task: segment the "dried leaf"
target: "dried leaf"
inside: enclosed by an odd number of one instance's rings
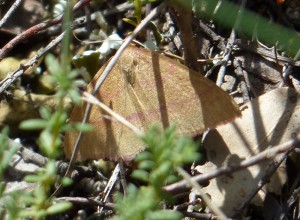
[[[105,81],[96,96],[102,102],[143,131],[146,131],[154,122],[164,128],[176,123],[179,134],[195,135],[202,132],[208,128],[212,128],[221,123],[224,123],[240,115],[240,112],[231,97],[213,83],[202,76],[198,73],[191,70],[184,66],[154,52],[130,46],[126,49]],[[104,159],[115,160],[121,158],[126,161],[133,159],[134,156],[145,148],[144,144],[127,128],[117,122],[104,117],[106,113],[94,106],[91,111],[88,122],[94,126],[94,132],[84,134],[79,147],[79,151],[77,159]],[[65,151],[68,158],[71,155],[78,132],[66,133],[65,140]],[[70,122],[77,122],[82,120],[86,105],[74,108],[70,118]],[[87,91],[91,92],[98,79],[103,72],[104,66],[96,75],[92,81],[88,86]]]
[[[229,124],[221,126],[216,129],[209,134],[204,142],[204,145],[207,151],[209,163],[196,168],[200,173],[204,173],[212,171],[221,166],[228,166],[232,164],[237,164],[241,161],[250,157],[264,150],[268,147],[277,145],[283,143],[292,138],[299,133],[300,113],[300,96],[294,89],[288,88],[279,88],[272,91],[248,103],[241,107],[242,113],[242,117]],[[251,167],[245,170],[234,173],[229,176],[222,176],[211,180],[208,186],[203,189],[210,195],[215,205],[223,209],[224,212],[230,216],[234,210],[242,204],[250,193],[258,187],[258,183],[264,175],[274,159],[274,158]],[[283,163],[277,170],[267,187],[260,191],[259,195],[255,198],[254,202],[261,204],[264,199],[266,191],[277,193],[281,192],[282,187],[286,180],[285,166]]]

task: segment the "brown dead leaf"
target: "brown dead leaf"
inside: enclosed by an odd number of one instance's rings
[[[289,88],[278,88],[248,103],[241,107],[242,113],[242,117],[229,124],[221,126],[211,132],[207,137],[204,143],[207,153],[209,162],[202,166],[195,168],[201,173],[207,173],[219,167],[238,163],[264,150],[268,147],[277,145],[283,143],[292,138],[299,133],[300,114],[300,98],[299,94],[296,90]],[[262,179],[273,160],[270,160],[256,165],[242,171],[236,172],[229,176],[222,176],[211,180],[208,186],[204,187],[204,191],[210,195],[214,204],[222,209],[229,217],[239,205],[243,203],[249,194],[258,187],[258,182]],[[280,194],[282,187],[286,180],[285,164],[282,164],[272,178],[270,182],[259,194],[253,201],[262,205],[266,192],[272,192]]]

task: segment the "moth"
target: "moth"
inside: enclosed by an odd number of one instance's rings
[[[156,52],[131,46],[128,46],[125,50],[95,96],[99,100],[105,104],[141,130],[146,131],[151,125],[155,124],[163,128],[169,127],[171,125],[176,125],[178,134],[190,135],[190,136],[199,134],[209,128],[214,128],[219,124],[228,122],[241,114],[237,105],[230,96],[215,84],[198,73],[175,61]],[[129,129],[122,124],[106,116],[105,112],[96,106],[92,106],[88,121],[94,128],[92,132],[83,134],[79,147],[77,159],[99,159],[116,160],[121,159],[125,161],[130,161],[141,151],[145,149],[144,143]],[[71,156],[78,132],[69,132],[65,134],[64,147],[67,157]],[[70,121],[75,122],[81,122],[86,108],[86,103],[81,106],[75,106],[70,117]],[[87,92],[91,92],[102,73],[105,67],[105,64],[97,73],[87,88]]]

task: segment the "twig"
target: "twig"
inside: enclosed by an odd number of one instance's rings
[[[222,85],[225,74],[227,64],[229,60],[231,54],[232,48],[236,35],[234,29],[233,31],[232,29],[231,34],[226,47],[224,58],[223,58],[221,66],[219,70],[217,79],[216,84],[217,86],[221,86]]]
[[[2,28],[4,24],[5,24],[10,16],[12,16],[12,15],[15,11],[21,4],[22,0],[16,0],[4,16],[1,20],[0,23],[0,29]]]
[[[247,76],[244,75],[244,71],[242,67],[241,60],[234,60],[233,65],[234,66],[236,75],[240,82],[240,87],[244,103],[248,102],[250,99],[250,82],[247,83]]]
[[[103,198],[99,201],[103,202],[107,202],[106,201],[117,180],[118,176],[120,172],[120,164],[117,164],[105,188],[103,194],[104,192],[104,198]],[[101,213],[103,209],[103,207],[101,207],[99,211],[99,213]]]
[[[11,174],[14,173],[14,175],[21,176],[25,176],[28,172],[27,168],[23,169],[23,166],[37,165],[38,167],[42,167],[46,165],[48,158],[43,156],[42,155],[31,150],[26,147],[20,143],[14,141],[8,137],[7,142],[9,148],[14,148],[15,146],[17,150],[16,155],[19,155],[15,158],[18,160],[12,160],[9,166],[9,175],[13,175]],[[65,162],[61,161],[57,161],[56,164],[57,169],[59,174],[63,174],[64,173],[66,169],[68,164]],[[79,171],[75,170],[72,174],[73,175],[78,175]]]
[[[182,204],[177,205],[172,209],[175,210],[180,211],[184,211],[186,209],[190,206],[200,205],[202,201],[201,198],[195,198],[197,199],[193,199],[192,201],[182,203]],[[196,193],[195,194],[196,196]]]
[[[114,206],[116,206],[112,203],[108,203],[99,201],[92,199],[80,197],[62,197],[54,199],[54,202],[58,202],[67,201],[71,202],[75,204],[84,205],[94,205],[102,207],[109,209],[114,209]]]
[[[196,189],[192,189],[189,194],[189,203],[190,203],[187,208],[187,212],[193,212],[193,211],[195,208],[195,204],[194,204],[197,199],[197,193]],[[187,217],[186,216],[185,220],[191,220],[191,218]]]
[[[235,28],[239,25],[240,19],[240,17],[245,6],[246,1],[244,0],[242,0],[239,11],[238,10],[238,15],[235,22],[234,26],[231,32],[231,34],[226,47],[225,53],[220,70],[219,71],[216,83],[216,85],[221,86],[222,83],[225,75],[226,67],[230,57],[232,49],[236,36],[235,32]]]
[[[180,167],[177,167],[177,171],[189,184],[191,186],[198,192],[205,203],[212,212],[217,215],[219,219],[226,220],[228,219],[222,210],[221,210],[211,202],[209,197],[202,191],[202,187],[194,180],[192,178],[185,170]]]
[[[288,80],[288,78],[292,71],[290,70],[292,69],[291,65],[287,65],[289,66],[284,70],[286,71],[283,71],[283,79],[279,86],[280,87],[284,86],[285,85],[287,80]],[[300,56],[300,51],[299,49],[293,60],[298,60]]]
[[[291,150],[286,152],[282,155],[270,165],[268,170],[266,172],[262,179],[258,182],[257,187],[250,192],[246,196],[243,201],[244,202],[240,204],[238,208],[235,209],[233,213],[230,214],[230,216],[234,218],[235,217],[239,215],[245,207],[249,206],[248,205],[258,192],[260,190],[261,190],[264,185],[269,182],[269,181],[271,177],[276,171],[279,166],[287,157]]]
[[[289,193],[290,196],[287,201],[288,206],[291,210],[292,205],[299,200],[300,196],[300,185],[299,187],[300,181],[300,173],[298,173],[293,184],[290,188]]]
[[[176,3],[172,8],[174,9],[172,14],[173,14],[176,19],[176,22],[180,30],[183,47],[183,52],[185,63],[185,65],[194,70],[198,72],[198,71],[203,72],[203,70],[201,70],[200,66],[197,61],[197,56],[195,48],[195,44],[193,36],[192,25],[192,5],[187,5],[183,6],[180,4]]]
[[[8,138],[7,141],[9,148],[17,147],[18,151],[16,152],[19,153],[22,157],[22,159],[26,162],[30,162],[39,166],[44,166],[47,162],[48,160],[49,159],[39,154],[28,149],[23,145],[20,143],[16,142],[11,139]],[[1,134],[0,134],[1,137],[3,135]]]
[[[45,166],[48,160],[48,158],[43,156],[42,155],[31,150],[30,150],[22,145],[20,144],[18,153],[19,152],[22,156],[22,159],[26,162],[30,162],[35,164],[41,167]]]
[[[94,96],[84,91],[82,99],[87,102],[98,106],[108,113],[116,120],[134,132],[136,135],[140,136],[144,133],[134,125],[127,120],[119,114],[101,102]]]
[[[35,56],[28,61],[25,65],[21,65],[18,69],[12,72],[5,78],[0,82],[0,94],[4,92],[12,83],[28,69],[31,67],[35,66],[35,65],[41,57],[42,57],[52,48],[56,46],[57,46],[64,36],[65,32],[61,33],[56,39],[50,42],[45,48],[38,52],[37,52]]]
[[[300,61],[294,60],[287,57],[282,56],[278,54],[277,54],[275,58],[274,52],[271,51],[258,45],[257,42],[244,42],[243,40],[239,39],[238,38],[235,42],[235,46],[233,49],[234,51],[238,51],[243,50],[258,54],[263,57],[265,58],[269,58],[282,65],[283,64],[288,64],[294,66],[300,66]]]
[[[211,214],[202,213],[194,212],[187,212],[181,211],[181,212],[184,216],[189,217],[200,220],[213,220],[218,218],[215,217]]]
[[[128,10],[133,8],[133,3],[131,3],[127,1],[127,2],[120,4],[111,9],[107,9],[103,10],[102,14],[105,16],[107,16],[115,14],[122,12],[127,12]],[[93,20],[93,13],[91,19]]]
[[[300,187],[299,187],[296,189],[295,190],[287,202],[287,203],[289,206],[290,209],[292,205],[292,204],[296,203],[300,196]]]
[[[106,9],[102,11],[101,10],[101,14],[104,16],[107,16],[115,14],[122,12],[128,11],[128,10],[133,8],[133,3],[126,2],[121,4],[120,4],[111,9]],[[99,13],[98,11],[90,14],[90,19],[91,21],[95,21],[96,19],[96,14]],[[80,20],[86,20],[86,16],[83,16],[76,18],[75,21]],[[85,23],[84,21],[83,25]]]
[[[9,139],[7,140],[9,148],[17,147],[17,152],[26,163],[31,163],[41,167],[45,166],[48,161],[48,158],[43,156],[42,155],[31,150],[26,147],[20,143],[16,142],[11,139],[7,138]],[[57,161],[56,164],[56,166],[60,175],[64,174],[68,166],[68,165],[66,162],[62,161]],[[74,173],[73,171],[72,176],[74,176],[78,175],[79,172],[82,172],[82,168],[81,166],[80,170],[74,170]],[[0,135],[1,137],[1,133]]]
[[[200,20],[199,21],[199,27],[205,35],[206,34],[214,43],[218,43],[215,45],[219,48],[218,49],[222,50],[222,51],[226,49],[225,43],[225,39],[222,37],[216,34],[213,30]]]
[[[48,53],[48,51],[58,45],[62,40],[65,34],[65,31],[62,33],[53,40],[44,48],[37,52],[35,56],[33,57],[25,64],[20,65],[20,67],[6,76],[1,82],[0,80],[0,94],[4,92],[14,81],[29,69],[34,67],[38,62],[38,60]],[[71,28],[75,28],[84,23],[84,19],[76,19],[73,23]]]
[[[63,15],[59,15],[61,16],[58,16],[52,20],[43,22],[32,27],[21,33],[14,38],[10,41],[1,49],[0,50],[0,61],[17,45],[26,39],[32,36],[49,27],[57,24],[61,22],[63,17]],[[91,1],[92,0],[80,0],[73,8],[73,12],[74,12],[78,10],[85,5]]]
[[[300,135],[297,136],[297,137],[286,142],[282,144],[269,148],[258,154],[249,158],[249,159],[243,161],[238,165],[234,165],[226,167],[221,167],[212,172],[198,175],[194,177],[192,177],[193,181],[197,181],[199,183],[203,183],[216,177],[223,175],[228,175],[234,172],[241,170],[259,163],[263,161],[271,158],[278,154],[287,152],[288,151],[293,150],[296,146],[296,144],[300,142]],[[176,192],[185,191],[188,187],[188,183],[186,180],[182,180],[178,182],[164,187],[163,190],[167,192],[176,193]]]
[[[83,100],[89,103],[94,104],[101,108],[108,113],[116,120],[133,131],[136,135],[141,136],[143,133],[135,126],[128,121],[123,117],[117,113],[101,102],[92,95],[84,91],[83,96]],[[112,176],[111,176],[109,181],[104,191],[105,197],[100,201],[104,202],[107,200],[108,196],[110,193],[117,180],[117,176],[120,174],[121,178],[121,182],[123,186],[124,192],[125,197],[127,193],[127,186],[124,176],[124,168],[122,162],[123,161],[120,161],[115,168],[115,169]],[[98,211],[101,213],[103,209],[103,208],[101,207],[102,208]]]

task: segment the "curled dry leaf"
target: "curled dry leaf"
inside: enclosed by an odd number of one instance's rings
[[[221,166],[229,166],[233,164],[237,164],[243,160],[248,158],[272,146],[278,145],[287,141],[299,134],[300,112],[300,98],[299,94],[296,90],[289,88],[278,88],[248,103],[241,107],[243,117],[235,119],[232,123],[218,127],[209,134],[204,142],[208,157],[209,163],[195,168],[201,173],[207,173]],[[229,176],[223,176],[213,179],[203,190],[210,195],[212,200],[216,206],[220,207],[227,215],[231,216],[236,208],[248,199],[248,195],[258,187],[258,183],[265,174],[272,162],[279,156],[275,156],[269,160],[233,174]],[[279,194],[286,179],[285,164],[282,164],[277,170],[271,179],[270,183],[260,191],[253,201],[254,202],[261,205],[265,197],[266,192],[273,192]],[[299,164],[299,159],[294,158],[295,162]]]
[[[213,83],[199,74],[176,62],[155,52],[130,46],[125,50],[113,69],[106,79],[98,92],[95,96],[101,101],[141,130],[146,131],[154,122],[164,128],[174,124],[177,126],[178,133],[190,135],[198,134],[209,128],[228,121],[240,115],[240,111],[231,97]],[[93,132],[84,134],[80,144],[77,159],[103,159],[116,160],[121,158],[126,161],[132,160],[137,153],[144,150],[145,146],[133,132],[121,124],[104,116],[105,112],[93,105],[88,121],[94,128]],[[78,133],[74,132],[66,133],[64,145],[67,157],[71,156]],[[70,120],[72,122],[77,122],[82,120],[87,105],[74,107]],[[87,88],[87,92],[91,92],[105,67],[101,68]]]

